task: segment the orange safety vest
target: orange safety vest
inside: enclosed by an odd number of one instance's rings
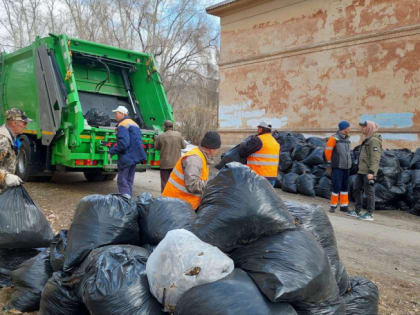
[[[262,148],[258,151],[248,156],[247,161],[247,165],[255,172],[259,175],[265,177],[277,177],[280,149],[280,145],[269,132],[258,136],[262,142]]]
[[[182,163],[183,159],[189,156],[194,155],[198,155],[202,160],[202,165],[203,165],[200,179],[206,181],[208,180],[209,174],[209,169],[206,158],[198,147],[193,149],[188,152],[178,160],[170,175],[169,179],[162,193],[162,196],[169,197],[178,198],[190,203],[193,209],[196,210],[200,203],[201,199],[201,195],[193,194],[187,191],[186,186],[184,180],[184,172],[182,167]]]

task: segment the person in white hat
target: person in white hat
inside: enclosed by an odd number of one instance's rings
[[[271,133],[271,125],[265,122],[260,122],[257,127],[257,135],[252,136],[240,144],[239,149],[239,153],[242,158],[247,158],[247,165],[255,172],[259,175],[265,177],[273,187],[277,176],[280,151],[280,145],[274,138]]]
[[[110,155],[118,154],[118,175],[117,182],[119,193],[132,197],[132,190],[135,174],[136,164],[142,163],[146,161],[146,154],[143,148],[142,137],[141,131],[138,125],[132,120],[128,118],[128,109],[124,106],[120,105],[114,110],[113,110],[115,118],[118,123],[116,127],[117,129],[117,142],[116,146],[110,148]]]

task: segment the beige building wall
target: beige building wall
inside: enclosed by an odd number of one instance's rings
[[[420,0],[410,0],[238,0],[208,9],[208,13],[221,16],[221,51],[220,68],[221,76],[219,106],[219,126],[225,144],[236,143],[253,131],[259,121],[269,121],[275,129],[303,132],[307,134],[323,136],[335,131],[338,122],[344,118],[356,127],[359,121],[365,119],[374,120],[380,125],[386,147],[408,147],[412,149],[420,145]],[[355,133],[352,139],[355,143],[359,141],[359,136]]]

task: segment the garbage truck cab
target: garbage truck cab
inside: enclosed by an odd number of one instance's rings
[[[47,38],[38,38],[29,46],[8,54],[4,53],[0,54],[0,123],[4,123],[5,113],[8,109],[15,107],[22,109],[33,120],[20,138],[22,144],[19,152],[16,173],[24,180],[49,180],[55,171],[83,172],[88,181],[110,180],[116,177],[116,156],[109,162],[109,147],[116,143],[116,123],[112,110],[121,104],[128,109],[130,117],[141,127],[143,144],[147,155],[147,165],[138,165],[139,172],[146,167],[159,167],[159,152],[153,149],[154,134],[160,131],[165,120],[173,120],[172,110],[167,101],[163,86],[156,68],[153,56],[143,53],[126,50],[61,35],[50,34]]]

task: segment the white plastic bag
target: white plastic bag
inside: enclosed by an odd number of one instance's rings
[[[165,311],[173,312],[177,302],[186,291],[193,287],[213,282],[222,279],[231,273],[234,269],[234,265],[233,261],[216,247],[203,242],[191,232],[183,229],[169,231],[150,256],[147,262],[146,271],[151,292],[164,307]]]

